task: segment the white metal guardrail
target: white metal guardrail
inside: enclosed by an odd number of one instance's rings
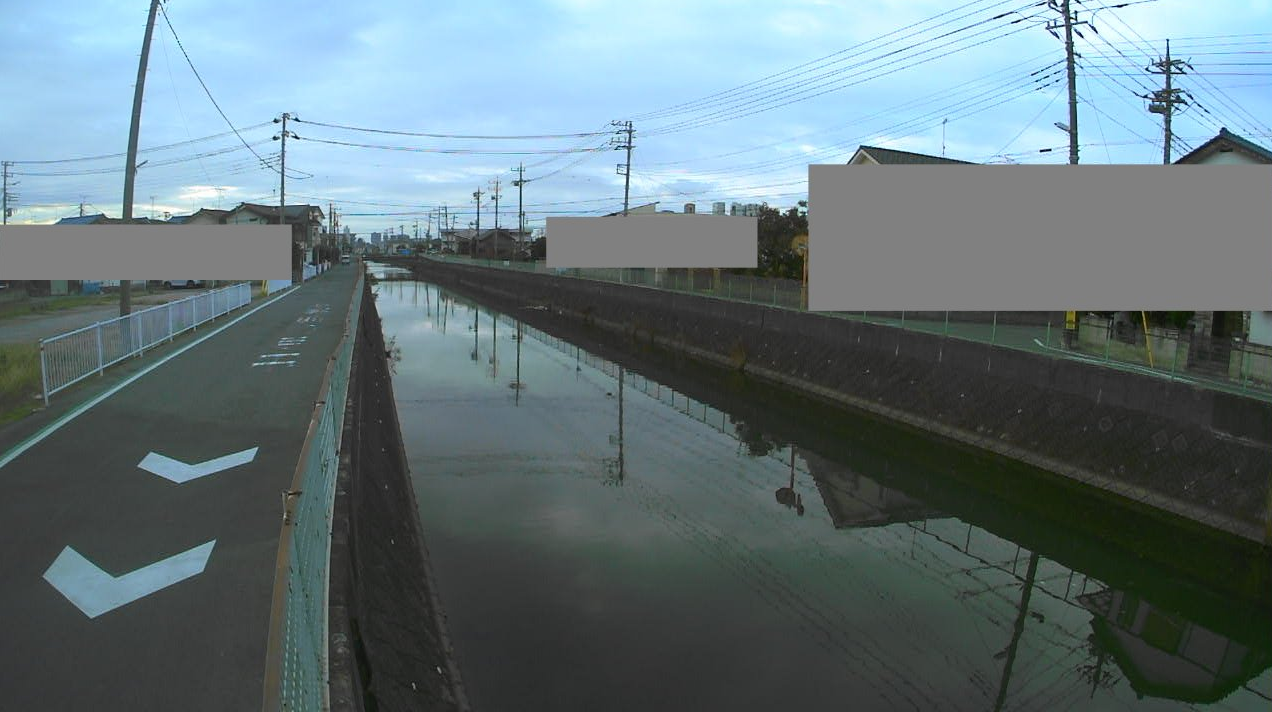
[[[47,407],[50,396],[94,374],[101,374],[107,368],[207,322],[249,303],[253,297],[250,283],[241,283],[210,291],[101,322],[39,341],[44,403]]]

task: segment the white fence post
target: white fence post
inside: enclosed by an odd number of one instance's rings
[[[96,341],[98,361],[98,375],[104,375],[104,360],[102,334],[101,325],[103,324],[99,321],[95,326]]]
[[[49,395],[46,354],[44,346],[44,340],[41,338],[40,346],[41,372],[42,376],[43,398],[46,409],[48,407],[49,399]]]

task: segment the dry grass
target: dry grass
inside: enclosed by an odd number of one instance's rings
[[[32,396],[40,392],[41,377],[38,344],[0,344],[0,425],[27,415],[33,403]]]

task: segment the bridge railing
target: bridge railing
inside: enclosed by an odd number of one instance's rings
[[[1121,334],[1109,326],[1083,318],[1077,329],[1078,338],[1066,338],[1064,312],[1045,312],[861,311],[857,312],[818,312],[831,316],[1054,356],[1074,359],[1267,400],[1272,399],[1272,348],[1242,338],[1221,340],[1199,337],[1177,330],[1151,328],[1149,335]],[[794,310],[806,310],[805,287],[800,281],[733,274],[709,269],[602,269],[548,268],[544,261],[526,262],[454,255],[429,255],[430,260],[640,286]]]
[[[141,355],[148,349],[249,303],[252,298],[251,284],[240,283],[142,310],[40,340],[40,356],[43,396],[46,407],[50,396],[130,357]]]

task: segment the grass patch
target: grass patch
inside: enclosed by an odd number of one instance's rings
[[[119,299],[118,295],[110,295],[72,295],[53,297],[39,297],[0,303],[0,319],[36,313],[45,313],[61,311],[84,306],[98,306],[118,303]]]
[[[0,425],[27,415],[33,403],[32,396],[41,391],[41,376],[38,344],[0,344]]]

